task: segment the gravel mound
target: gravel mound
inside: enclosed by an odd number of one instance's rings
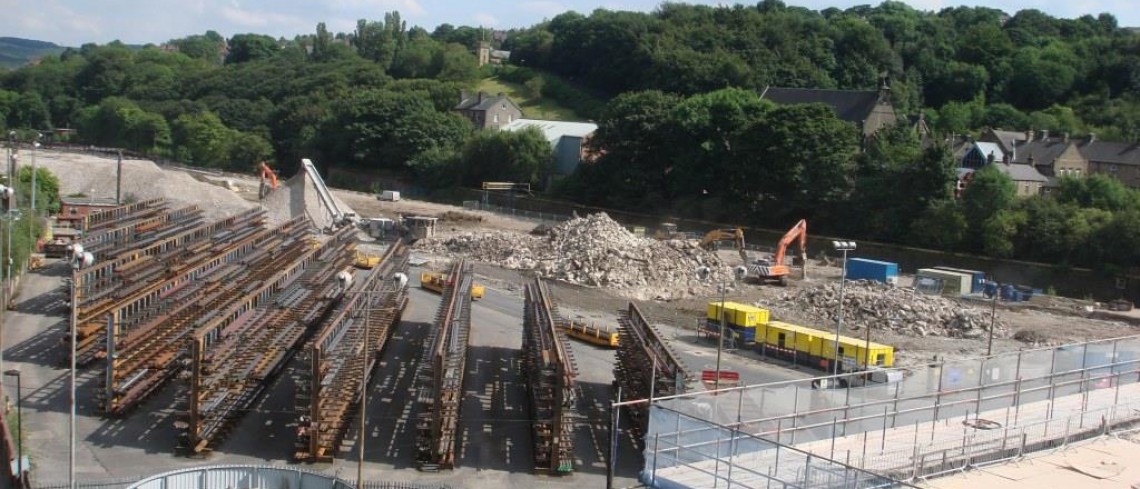
[[[862,330],[867,327],[879,330],[888,330],[911,336],[938,336],[968,338],[979,338],[987,335],[991,322],[991,311],[969,307],[953,299],[916,293],[912,289],[895,287],[876,282],[858,281],[849,281],[844,288],[844,326],[853,330]],[[772,304],[763,304],[771,307],[792,309],[833,326],[839,315],[839,284],[831,282],[802,287],[793,292],[785,292]],[[996,321],[995,338],[1008,336],[1008,327],[1003,321]]]
[[[319,229],[326,229],[332,227],[333,221],[333,212],[323,202],[317,189],[315,180],[310,177],[307,171],[302,170],[270,192],[262,202],[267,212],[269,225],[274,228],[298,216],[305,215]],[[334,195],[333,199],[342,212],[349,213],[355,212]]]
[[[166,198],[173,209],[196,204],[203,209],[206,220],[222,219],[257,205],[242,198],[234,192],[220,186],[200,181],[186,172],[165,170],[150,161],[123,159],[122,194],[123,199],[145,200],[155,198]],[[41,150],[36,153],[36,166],[48,169],[59,178],[61,194],[66,195],[80,193],[93,198],[114,198],[116,194],[117,160],[89,155],[45,151]],[[28,151],[21,151],[20,165],[31,165],[31,157]]]
[[[631,233],[603,212],[569,220],[549,229],[548,233],[540,236],[504,232],[468,233],[445,239],[427,239],[418,241],[414,247],[424,252],[454,256],[464,255],[474,260],[496,264],[510,269],[533,270],[546,277],[583,285],[619,289],[650,286],[655,292],[647,295],[669,298],[693,294],[696,288],[704,288],[709,283],[715,283],[731,272],[715,254],[699,248],[695,242],[678,240],[660,241],[639,237]],[[708,266],[713,273],[708,282],[699,282],[695,270],[701,266]]]

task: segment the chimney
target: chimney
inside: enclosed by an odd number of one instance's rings
[[[478,94],[477,103],[482,103],[486,94],[485,93],[484,91],[479,91]]]
[[[988,154],[987,158],[987,162],[988,164],[992,164],[995,160],[995,156],[993,152],[992,151]]]
[[[1068,143],[1070,138],[1070,134],[1067,132],[1063,134],[1063,141],[1064,143]]]
[[[1096,137],[1095,133],[1090,133],[1089,136],[1089,141],[1088,141],[1090,144],[1096,141]]]
[[[1046,129],[1041,131],[1041,139],[1042,141],[1046,141],[1049,137],[1049,130]]]
[[[1032,142],[1034,139],[1034,135],[1035,131],[1032,129],[1030,129],[1025,132],[1025,136],[1026,142]]]
[[[469,97],[469,93],[465,89],[461,89],[460,92],[460,103],[462,103],[466,101]]]
[[[1016,161],[1016,141],[1012,139],[1010,141],[1010,147],[1011,153],[1010,160],[1011,162]]]

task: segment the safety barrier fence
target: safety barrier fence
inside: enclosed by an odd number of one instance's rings
[[[1028,350],[992,357],[940,362],[926,367],[902,370],[902,381],[841,389],[825,389],[831,377],[702,392],[654,400],[646,442],[646,473],[660,474],[662,453],[694,466],[693,471],[708,470],[703,464],[720,465],[715,456],[700,460],[702,452],[744,435],[759,437],[779,445],[788,445],[896,480],[910,480],[1021,456],[1030,452],[1131,428],[1140,421],[1140,337],[1129,337],[1044,349]],[[750,442],[732,449],[737,465],[753,451],[768,449]]]

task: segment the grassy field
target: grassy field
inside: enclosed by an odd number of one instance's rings
[[[527,88],[522,85],[503,81],[494,76],[481,81],[477,89],[491,94],[504,93],[521,108],[524,118],[545,120],[578,121],[583,120],[572,110],[562,106],[551,100],[542,98],[530,98]]]

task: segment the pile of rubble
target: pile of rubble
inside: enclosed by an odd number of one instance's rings
[[[656,295],[669,298],[694,294],[731,272],[713,253],[702,249],[694,242],[680,240],[660,241],[639,237],[631,233],[604,213],[571,219],[538,235],[501,232],[469,233],[446,239],[426,239],[416,243],[416,248],[428,253],[466,256],[474,260],[497,264],[510,269],[533,270],[546,277],[584,285],[620,289],[649,286],[659,289]],[[708,266],[712,274],[705,283],[699,280],[695,271],[702,266]]]
[[[955,300],[939,296],[932,296],[875,282],[853,281],[846,284],[844,292],[844,324],[846,328],[857,331],[867,327],[914,336],[939,336],[969,338],[978,338],[986,336],[991,323],[991,311],[968,307]],[[780,295],[777,304],[821,319],[832,325],[839,315],[839,283],[824,283],[800,288],[793,292],[786,292]],[[995,324],[995,337],[1004,337],[1008,335],[1007,325],[998,320]]]

